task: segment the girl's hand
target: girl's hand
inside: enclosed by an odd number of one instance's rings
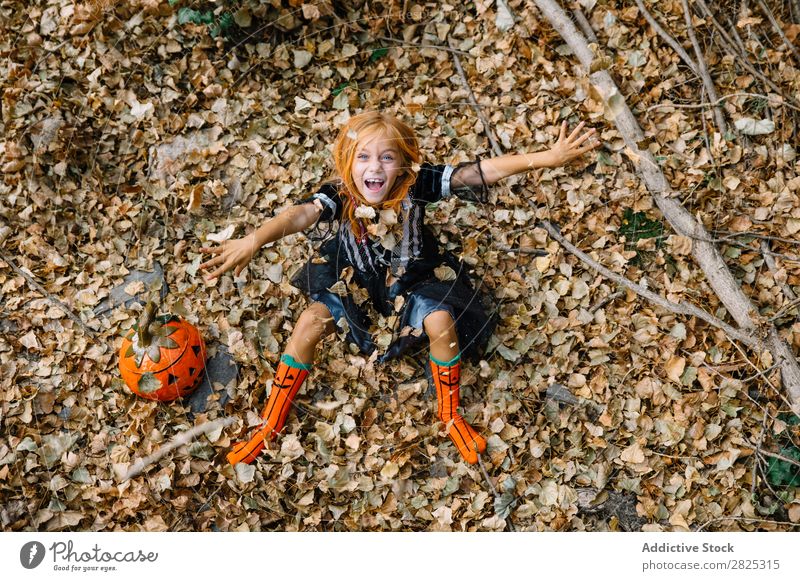
[[[219,246],[212,248],[204,247],[200,249],[201,252],[217,255],[199,266],[200,269],[205,269],[217,266],[219,267],[205,277],[206,281],[210,281],[235,267],[234,275],[238,276],[247,265],[258,248],[252,234],[239,239],[223,241]]]
[[[553,168],[559,166],[566,164],[585,153],[599,146],[600,142],[594,138],[584,145],[582,145],[594,135],[596,129],[591,129],[581,134],[580,133],[586,122],[581,122],[568,136],[566,135],[567,127],[566,119],[561,126],[558,142],[549,150],[552,157]]]

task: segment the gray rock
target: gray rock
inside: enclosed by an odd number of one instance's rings
[[[160,298],[163,301],[168,293],[168,286],[165,281],[163,269],[159,262],[155,262],[153,272],[135,270],[130,272],[125,278],[122,284],[112,289],[108,297],[95,307],[94,312],[97,317],[107,313],[116,307],[121,305],[128,309],[135,301],[144,305],[149,290],[155,288],[160,284]],[[126,285],[137,281],[142,281],[144,284],[144,290],[140,295],[132,296],[125,292]]]
[[[224,345],[220,344],[216,346],[216,355],[207,360],[205,372],[202,381],[196,390],[186,399],[192,414],[204,412],[207,408],[209,396],[213,393],[215,384],[221,385],[222,393],[218,404],[223,407],[229,398],[229,394],[225,387],[238,376],[238,368]]]
[[[163,182],[167,187],[172,183],[190,160],[197,161],[208,155],[212,155],[225,147],[220,139],[223,129],[219,125],[207,129],[191,131],[186,136],[178,136],[170,142],[151,147],[149,153],[148,180]]]

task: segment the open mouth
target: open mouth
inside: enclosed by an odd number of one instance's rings
[[[369,191],[376,192],[380,190],[384,186],[385,181],[380,179],[366,179],[364,182],[366,186]]]

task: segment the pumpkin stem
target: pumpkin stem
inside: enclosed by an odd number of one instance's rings
[[[137,332],[138,338],[138,345],[141,347],[148,347],[152,340],[152,335],[150,331],[150,326],[154,320],[156,309],[156,305],[153,301],[149,301],[146,305],[139,319]]]

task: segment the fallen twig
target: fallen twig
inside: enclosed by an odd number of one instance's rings
[[[499,156],[503,154],[503,150],[500,147],[494,135],[492,128],[484,114],[481,107],[478,103],[472,90],[462,66],[457,53],[453,51],[453,60],[456,68],[461,78],[463,87],[467,91],[470,103],[476,111],[484,127],[485,132],[495,154]],[[453,40],[448,37],[448,43],[452,49]]]
[[[772,12],[763,0],[758,0],[759,7],[764,14],[769,20],[780,37],[794,55],[800,65],[800,53],[794,45],[786,36],[780,25],[775,18]]]
[[[681,0],[688,34],[696,55],[697,70],[699,73],[709,97],[709,101],[716,102],[719,98],[714,84],[708,71],[703,53],[695,34],[694,26],[692,22],[692,13],[688,5],[688,0]],[[713,109],[716,124],[721,136],[724,137],[727,132],[727,126],[722,109],[718,105]]]
[[[661,26],[652,14],[646,8],[642,0],[635,0],[638,8],[640,12],[659,36],[677,53],[687,66],[698,76],[700,76],[700,71],[697,64],[677,41],[667,32]]]
[[[33,289],[43,295],[51,302],[59,308],[72,320],[81,327],[91,337],[96,337],[96,333],[90,328],[71,310],[61,301],[46,290],[29,274],[16,265],[13,260],[6,256],[4,253],[0,252],[0,259],[8,264],[14,271],[23,276]]]
[[[769,457],[783,461],[800,468],[800,462],[786,456],[780,454],[767,451],[746,441],[739,442],[739,444],[754,450],[758,453],[762,454],[765,456]]]
[[[497,499],[498,497],[497,489],[492,482],[483,464],[481,454],[477,454],[479,468],[485,481],[488,485],[492,494],[494,499]],[[515,528],[510,516],[505,520],[507,526],[511,532],[515,532]]]
[[[664,108],[688,108],[686,109],[697,108],[712,107],[727,99],[744,96],[757,98],[770,99],[770,95],[766,95],[758,93],[733,93],[720,97],[717,101],[708,103],[672,104],[674,103],[662,103],[650,106],[644,111],[646,113],[653,109]],[[787,102],[781,97],[781,103],[769,103],[772,107],[785,106],[800,111],[800,107],[797,107]]]
[[[767,241],[762,239],[760,243],[760,246],[765,263],[770,271],[775,276],[778,270],[775,260],[771,253],[769,245]],[[790,301],[795,301],[797,297],[789,285],[784,281],[778,281],[779,284],[786,298]]]
[[[594,260],[565,239],[557,229],[549,222],[545,221],[540,224],[550,235],[553,239],[557,241],[568,251],[577,257],[588,266],[620,285],[630,289],[640,296],[675,314],[680,314],[698,317],[711,325],[723,330],[728,336],[745,344],[749,347],[758,350],[763,349],[763,343],[754,336],[736,329],[712,315],[690,303],[683,302],[675,303],[640,285],[612,271]]]
[[[190,442],[198,436],[214,430],[218,428],[223,428],[233,424],[237,419],[233,417],[224,417],[198,425],[177,435],[169,442],[161,447],[155,452],[131,465],[121,479],[123,482],[135,477],[142,473],[151,465],[157,462],[172,451]]]
[[[540,249],[517,247],[512,247],[507,245],[503,245],[497,244],[496,247],[499,250],[506,252],[527,254],[537,256],[547,256],[548,252],[544,250]]]
[[[625,293],[621,291],[617,291],[612,293],[611,293],[603,299],[598,302],[589,309],[589,313],[594,313],[601,308],[607,304],[611,302],[624,295]]]
[[[463,51],[450,46],[425,44],[409,42],[402,39],[381,36],[377,39],[395,43],[401,48],[410,47],[408,48],[435,49],[445,51],[466,56],[472,56],[469,52]]]
[[[578,24],[590,42],[597,43],[598,41],[597,37],[587,18],[582,11],[579,6],[575,6],[572,11]]]
[[[758,78],[785,101],[791,101],[796,107],[800,107],[800,103],[792,97],[788,97],[784,95],[779,87],[768,77],[755,68],[748,60],[748,56],[743,45],[741,52],[734,47],[734,42],[728,34],[727,30],[718,20],[707,5],[704,0],[696,0],[696,2],[707,15],[718,32],[722,43],[729,52],[740,57],[735,60],[735,63],[741,65],[750,73]],[[729,29],[736,35],[735,26]]]

